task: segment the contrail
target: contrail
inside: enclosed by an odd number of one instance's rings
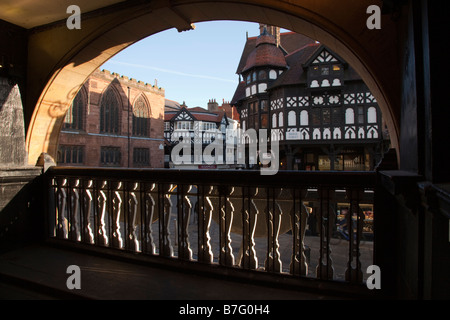
[[[200,78],[214,80],[226,82],[234,83],[237,82],[229,79],[220,78],[205,75],[185,73],[178,71],[160,68],[146,65],[136,64],[130,63],[111,60],[110,60],[106,63],[110,63],[114,64],[127,66],[139,68],[143,68],[162,72],[174,74],[182,76]]]

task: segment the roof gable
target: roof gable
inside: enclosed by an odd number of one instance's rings
[[[344,64],[345,62],[344,60],[335,53],[330,50],[324,46],[322,45],[320,49],[315,52],[305,63],[304,66],[314,65],[327,63],[331,63],[335,62]]]
[[[192,121],[196,119],[192,116],[192,115],[186,108],[182,107],[180,110],[173,118],[174,121]]]

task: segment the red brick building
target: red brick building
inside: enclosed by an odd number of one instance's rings
[[[88,79],[78,93],[67,113],[59,138],[57,163],[61,166],[144,167],[159,168],[164,167],[164,139],[163,135],[165,94],[164,89],[104,70],[97,70]]]

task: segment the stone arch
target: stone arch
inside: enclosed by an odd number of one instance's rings
[[[398,149],[400,116],[399,103],[399,73],[397,52],[391,48],[396,47],[396,30],[394,22],[388,19],[383,20],[383,28],[375,33],[366,28],[366,10],[369,2],[345,0],[338,2],[327,0],[326,5],[316,6],[313,1],[292,1],[266,0],[262,3],[251,0],[237,0],[232,2],[224,0],[211,1],[179,0],[169,1],[158,0],[150,2],[135,2],[94,12],[83,20],[83,28],[74,32],[66,29],[65,20],[52,25],[34,29],[29,38],[29,69],[26,110],[29,115],[26,121],[27,129],[26,146],[30,165],[35,163],[42,151],[55,156],[58,138],[65,114],[77,92],[90,74],[115,54],[136,42],[158,32],[175,27],[180,31],[192,29],[192,23],[219,20],[234,20],[258,22],[273,25],[304,34],[319,41],[344,58],[360,75],[376,98],[386,120],[393,146]]]

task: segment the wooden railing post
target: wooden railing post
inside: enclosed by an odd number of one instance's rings
[[[244,188],[243,189],[242,221],[243,229],[242,236],[243,234],[242,246],[242,267],[245,269],[257,269],[258,265],[258,261],[255,249],[255,240],[254,238],[256,226],[258,219],[258,215],[259,211],[254,201],[260,189],[252,187]]]
[[[320,243],[319,262],[316,271],[317,277],[321,279],[332,280],[334,275],[333,260],[332,262],[330,243],[331,238],[336,216],[335,212],[332,206],[334,202],[335,190],[328,187],[321,187],[318,191],[320,204],[319,205],[320,236]]]
[[[267,258],[265,262],[265,270],[272,272],[281,272],[282,268],[282,263],[279,250],[279,233],[281,221],[281,217],[283,213],[277,199],[281,192],[282,188],[269,188],[267,193],[267,197],[269,202],[268,207],[267,217],[268,243],[268,249]]]
[[[293,188],[291,191],[293,204],[291,214],[291,227],[293,239],[293,246],[291,262],[290,267],[290,273],[294,275],[299,275],[304,276],[308,274],[308,266],[306,261],[304,240],[305,238],[306,224],[309,213],[308,213],[307,209],[303,203],[303,199],[306,197],[307,191],[303,189],[298,190]]]
[[[233,192],[233,188],[229,186],[222,185],[218,186],[219,196],[219,217],[220,239],[220,247],[219,264],[227,266],[234,266],[235,262],[233,251],[231,244],[231,229],[233,222],[234,213],[234,209],[229,199],[230,194]]]
[[[357,283],[363,282],[363,275],[360,258],[360,242],[363,230],[364,214],[360,206],[360,201],[363,196],[364,190],[357,188],[348,188],[346,192],[347,197],[350,203],[350,207],[346,215],[347,226],[349,231],[349,258],[345,275],[346,281]]]

